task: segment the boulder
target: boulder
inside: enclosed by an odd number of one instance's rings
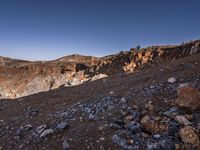
[[[199,90],[194,88],[187,85],[185,86],[179,87],[177,91],[178,95],[178,97],[175,101],[176,104],[181,107],[187,108],[191,110],[200,110],[200,94]]]

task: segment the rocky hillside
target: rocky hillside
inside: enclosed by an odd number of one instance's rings
[[[41,150],[78,150],[123,150],[196,150],[200,149],[200,41],[195,41],[177,46],[154,46],[137,51],[133,49],[129,51],[100,58],[73,55],[61,58],[57,60],[46,62],[32,62],[12,59],[1,57],[0,88],[2,98],[15,98],[14,100],[8,99],[0,99],[0,150],[26,149]]]
[[[138,69],[134,69],[133,73],[125,74],[120,73],[101,79],[75,86],[62,87],[52,90],[12,100],[8,100],[4,99],[0,100],[0,150],[7,150],[19,149],[48,150],[80,150],[140,150],[200,150],[200,54],[191,55],[187,53],[185,58],[175,53],[176,57],[167,52],[162,55],[163,59],[157,55],[153,60],[158,60],[158,62],[154,61],[150,61],[143,66],[139,64]],[[121,62],[129,52],[121,54],[120,60],[113,59],[113,57],[117,58],[120,54],[103,59],[106,61],[112,59],[114,63],[122,65],[118,68],[123,67],[125,63]],[[108,61],[107,65],[102,65],[102,71],[108,71],[106,66],[113,67]],[[26,74],[31,68],[22,70],[20,74]],[[32,68],[33,70],[35,64],[31,63]],[[50,64],[48,69],[52,66],[56,64]],[[137,61],[138,54],[134,57]],[[170,60],[169,56],[175,58]],[[41,69],[43,64],[41,63]]]
[[[68,56],[52,61],[43,61],[33,62],[0,57],[0,98],[17,98],[29,95],[40,92],[47,91],[58,88],[64,86],[73,86],[92,81],[109,76],[113,76],[123,74],[135,72],[139,70],[144,69],[166,62],[189,56],[200,53],[200,41],[194,41],[177,46],[154,46],[145,48],[138,51],[134,49],[125,52],[121,52],[117,54],[98,58],[90,56],[72,55]]]

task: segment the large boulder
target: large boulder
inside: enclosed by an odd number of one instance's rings
[[[199,90],[194,88],[187,85],[186,86],[182,86],[178,88],[177,93],[178,93],[178,97],[175,101],[176,104],[181,107],[187,108],[191,110],[200,110],[200,94]]]

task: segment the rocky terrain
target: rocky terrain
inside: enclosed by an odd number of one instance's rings
[[[112,150],[124,149],[131,150],[152,150],[156,149],[160,150],[190,150],[200,149],[200,41],[192,41],[178,46],[154,46],[142,49],[138,51],[134,49],[116,54],[100,58],[75,55],[64,57],[57,60],[45,62],[32,62],[12,59],[1,57],[0,76],[0,91],[1,95],[0,106],[0,150],[23,149],[53,149],[70,149],[75,150],[79,149]]]
[[[129,51],[121,52],[117,54],[103,57],[99,58],[90,56],[72,55],[68,56],[52,61],[43,61],[33,62],[0,57],[0,98],[18,98],[26,96],[40,92],[47,91],[58,88],[64,86],[72,86],[79,85],[86,82],[95,80],[109,76],[113,76],[123,74],[136,72],[136,71],[154,66],[166,62],[195,54],[200,53],[200,41],[193,41],[177,46],[154,46],[145,48],[138,51],[133,48]]]

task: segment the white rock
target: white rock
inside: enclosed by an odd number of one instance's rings
[[[36,132],[40,134],[41,133],[46,129],[46,125],[41,125],[37,127]]]
[[[187,83],[183,83],[185,84],[180,84],[178,88],[184,87],[190,85]]]
[[[93,76],[91,79],[91,81],[93,81],[104,78],[109,77],[105,74],[100,74]]]
[[[40,136],[41,137],[46,137],[48,135],[53,133],[54,132],[53,129],[47,129],[45,130],[44,130]]]
[[[159,139],[161,136],[158,134],[156,134],[153,136],[155,139]]]
[[[174,77],[170,77],[169,79],[168,77],[168,82],[173,84],[174,82],[175,84],[176,80]]]

